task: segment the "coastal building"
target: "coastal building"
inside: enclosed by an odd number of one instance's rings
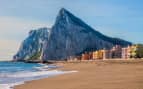
[[[126,59],[133,58],[139,58],[143,57],[143,56],[140,55],[142,54],[141,50],[143,50],[141,46],[141,45],[136,44],[136,45],[129,46],[125,48],[122,48],[122,58]]]
[[[103,50],[99,50],[98,52],[99,58],[97,59],[103,59]]]
[[[89,60],[90,58],[89,54],[87,52],[83,54],[82,53],[82,58],[80,59],[85,60]]]
[[[131,58],[131,52],[132,46],[129,46],[125,48],[122,48],[122,57],[123,59],[127,59]]]
[[[103,53],[103,59],[111,59],[118,58],[122,58],[122,47],[118,45],[114,46],[112,49],[108,50],[105,50],[104,48]]]
[[[83,54],[82,53],[81,59],[84,60],[88,60],[93,59],[91,60],[104,59],[113,59],[120,58],[124,59],[135,58],[143,58],[143,45],[141,44],[136,44],[138,45],[134,45],[123,48],[121,46],[117,45],[112,48],[113,49],[108,50],[102,49],[104,50],[99,50],[87,53],[87,52]]]
[[[112,57],[112,52],[109,50],[103,50],[103,59],[111,59]]]
[[[81,60],[81,56],[71,56],[68,58],[67,59],[68,62],[73,61],[78,61],[79,60],[80,61]]]
[[[131,47],[131,58],[143,58],[143,44],[137,44],[132,46]]]
[[[128,49],[126,48],[122,48],[122,58],[124,59],[128,59]]]
[[[93,60],[98,59],[98,51],[94,51],[93,54]]]
[[[118,45],[114,46],[111,50],[112,56],[112,58],[121,58],[122,56],[122,47]]]
[[[89,60],[92,60],[93,58],[93,52],[89,52]]]
[[[99,50],[94,52],[93,53],[93,57],[94,61],[96,59],[103,59],[103,50]]]

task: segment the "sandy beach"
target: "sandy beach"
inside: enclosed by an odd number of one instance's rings
[[[39,80],[29,81],[31,82],[26,82],[25,84],[16,86],[15,87],[14,89],[143,89],[143,60],[125,60],[127,61],[119,60],[105,60],[107,61],[102,61],[84,62],[78,62],[62,63],[58,63],[56,64],[64,67],[57,69],[60,70],[66,70],[70,71],[71,70],[75,70],[79,72],[67,74],[61,75],[56,76]]]

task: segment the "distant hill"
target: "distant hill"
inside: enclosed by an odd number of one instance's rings
[[[63,7],[59,12],[58,17],[57,15],[56,21],[52,28],[49,30],[46,28],[32,31],[36,33],[32,36],[31,37],[31,33],[28,38],[23,42],[21,47],[17,54],[14,56],[14,60],[36,60],[34,59],[41,60],[63,60],[69,57],[70,56],[74,56],[79,55],[85,52],[98,50],[101,49],[105,48],[108,49],[112,48],[115,45],[120,45],[123,47],[125,47],[132,44],[132,43],[118,38],[114,38],[106,36],[95,30],[88,25],[80,19],[75,16],[65,9]]]

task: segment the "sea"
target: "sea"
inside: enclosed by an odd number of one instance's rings
[[[57,67],[61,67],[63,66],[59,66],[52,64],[52,65],[33,63],[16,62],[15,62],[0,62],[0,89],[13,89],[14,86],[22,84],[27,81],[36,80],[49,77],[58,75],[67,73],[76,72],[78,71],[66,71],[56,70]]]

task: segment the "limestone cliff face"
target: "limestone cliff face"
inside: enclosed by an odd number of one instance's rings
[[[113,38],[106,36],[95,30],[78,18],[65,9],[63,7],[59,12],[59,13],[56,19],[55,23],[49,32],[48,32],[47,28],[43,28],[46,30],[40,30],[42,29],[35,31],[29,33],[31,33],[29,37],[24,41],[19,51],[14,58],[19,60],[27,59],[25,60],[30,59],[30,56],[38,52],[40,52],[38,55],[40,54],[42,60],[63,60],[69,57],[70,56],[80,55],[81,53],[91,51],[105,48],[108,49],[116,45],[126,46],[131,45],[131,43],[118,38]]]
[[[29,36],[24,40],[19,50],[15,56],[14,55],[14,60],[22,61],[23,60],[30,60],[37,59],[41,59],[41,55],[43,51],[44,43],[45,45],[45,40],[48,39],[50,29],[48,28],[38,28],[40,29],[32,30],[29,32]]]
[[[112,47],[117,44],[122,46],[126,46],[130,44],[129,42],[120,39],[114,38],[112,38],[105,36],[92,28],[85,23],[83,21],[76,17],[68,11],[64,9],[61,9],[56,19],[56,21],[49,35],[49,39],[45,47],[43,58],[44,60],[51,59],[56,60],[62,59],[62,60],[67,58],[70,56],[78,55],[86,51],[90,51],[95,50],[106,48],[108,49]]]

